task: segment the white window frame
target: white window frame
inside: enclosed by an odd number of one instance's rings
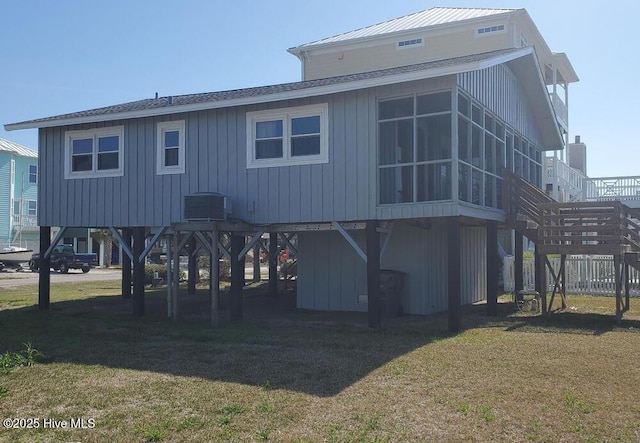
[[[83,130],[65,131],[65,179],[75,179],[105,177],[115,177],[124,175],[124,126],[111,126],[113,127],[98,128]],[[118,136],[118,169],[98,170],[97,166],[98,162],[98,139],[102,137],[107,137],[110,136]],[[72,151],[72,141],[78,139],[88,139],[93,138],[92,165],[91,171],[72,171],[72,162],[73,158]]]
[[[254,168],[286,166],[329,163],[328,142],[329,135],[328,112],[328,103],[251,112],[247,112],[246,119],[247,147],[247,168]],[[291,120],[294,118],[307,117],[320,116],[320,150],[319,154],[303,156],[291,156]],[[257,159],[255,151],[256,131],[256,124],[261,121],[283,120],[283,156],[279,158]]]
[[[16,198],[12,199],[12,213],[14,216],[21,215],[22,209],[22,200],[20,199]]]
[[[35,200],[27,200],[27,215],[32,216],[37,216],[37,201]],[[34,207],[32,210],[31,205],[33,202]],[[33,210],[33,214],[32,212]]]
[[[28,167],[28,182],[32,184],[37,184],[38,180],[38,165],[30,164]],[[35,168],[35,172],[33,174],[31,171],[31,167],[33,167]],[[31,177],[33,176],[34,177],[34,181],[31,181]]]
[[[172,121],[158,122],[157,126],[156,143],[156,172],[158,175],[173,174],[178,174],[185,173],[185,165],[186,161],[185,148],[185,120]],[[179,131],[178,150],[178,165],[167,166],[164,164],[165,152],[166,147],[164,145],[164,133],[170,131]]]

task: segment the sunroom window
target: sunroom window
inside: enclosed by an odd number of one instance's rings
[[[321,163],[328,163],[328,108],[327,104],[314,105],[254,112],[247,113],[247,168],[284,166]]]
[[[70,179],[79,178],[100,177],[119,176],[123,175],[123,152],[124,126],[100,128],[78,131],[66,131],[65,136],[65,178]]]
[[[408,203],[444,200],[451,200],[451,150],[452,146],[451,133],[451,91],[438,93],[419,95],[383,101],[379,103],[378,113],[379,123],[378,129],[379,149],[378,155],[379,175],[379,204]]]

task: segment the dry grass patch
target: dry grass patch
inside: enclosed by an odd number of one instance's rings
[[[640,406],[636,403],[640,390],[640,314],[634,299],[621,327],[614,323],[612,298],[569,297],[569,305],[576,309],[546,317],[506,314],[496,318],[483,317],[483,307],[469,308],[462,322],[469,328],[457,335],[444,334],[446,317],[405,317],[386,322],[384,329],[373,332],[362,325],[364,318],[270,309],[267,315],[254,316],[247,299],[247,320],[212,330],[203,323],[186,322],[175,324],[163,317],[164,293],[148,293],[146,317],[132,319],[130,301],[120,300],[118,281],[54,286],[51,312],[39,313],[33,306],[33,294],[22,288],[0,293],[0,322],[3,326],[0,352],[19,350],[26,341],[45,354],[44,361],[30,367],[20,367],[0,377],[0,417],[96,420],[94,429],[0,429],[0,441],[166,442],[251,441],[303,442],[495,441],[640,442]],[[14,300],[11,309],[4,299]]]

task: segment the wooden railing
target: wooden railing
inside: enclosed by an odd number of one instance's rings
[[[541,220],[539,205],[543,203],[550,203],[556,201],[541,190],[514,173],[509,172],[505,172],[504,177],[504,190],[503,195],[505,200],[504,207],[510,215],[516,216],[520,214],[525,216],[539,224]]]
[[[513,173],[505,173],[504,189],[505,207],[511,216],[523,215],[538,225],[536,238],[539,251],[544,254],[592,254],[619,255],[631,252],[640,252],[640,209],[628,207],[619,201],[573,202],[557,202],[539,189]]]

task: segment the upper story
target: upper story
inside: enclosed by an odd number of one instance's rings
[[[568,85],[579,80],[566,54],[552,51],[545,41],[525,9],[494,9],[435,7],[409,15],[288,49],[301,60],[302,80],[307,80],[358,73],[437,60],[441,60],[502,49],[526,47],[534,47],[544,81],[547,86],[562,132],[568,132]]]
[[[26,229],[37,229],[37,213],[38,153],[26,147],[4,139],[0,139],[0,239],[7,239],[21,226]]]
[[[6,125],[6,129],[39,128],[40,199],[38,213],[41,226],[163,226],[184,221],[185,197],[204,192],[218,193],[228,198],[232,217],[255,225],[457,216],[503,220],[501,189],[505,167],[541,187],[543,151],[562,149],[563,139],[535,49],[528,45],[356,73],[248,89],[146,99],[102,108]]]

